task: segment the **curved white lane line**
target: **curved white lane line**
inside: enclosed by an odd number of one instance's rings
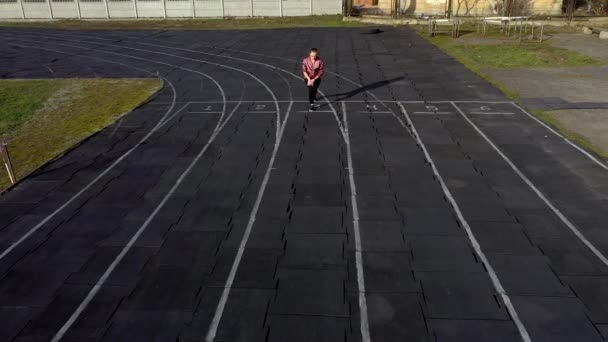
[[[282,137],[291,110],[292,104],[291,103],[281,126],[280,121],[280,110],[278,102],[273,92],[265,83],[255,76],[245,71],[240,71],[255,79],[267,89],[275,101],[277,121],[277,131],[275,137],[275,146],[255,203],[251,213],[250,218],[225,285],[213,319],[210,325],[207,336],[212,340],[214,339],[228,299],[250,235],[253,228],[262,199],[271,174]],[[53,340],[53,342],[60,340],[90,302],[95,296],[99,289],[116,266],[124,256],[124,253],[116,257],[121,259],[112,264],[108,270],[100,280],[100,285],[96,285],[91,291],[85,300],[60,331]],[[147,220],[130,242],[128,247],[133,244],[149,223]],[[176,55],[166,54],[172,56],[201,62],[209,64],[221,66],[220,64],[202,61]],[[164,54],[164,53],[132,48],[126,48],[129,49]],[[106,46],[118,46],[109,44],[91,43]],[[229,69],[238,70],[242,70],[237,68],[228,67]],[[171,194],[175,190],[172,187]],[[206,144],[204,150],[208,149]],[[157,211],[152,214],[155,216]],[[164,205],[164,199],[161,205]],[[187,170],[189,172],[191,168]]]
[[[114,47],[124,49],[168,56],[202,63],[228,69],[242,73],[254,79],[266,89],[271,96],[275,105],[275,109],[277,114],[277,118],[275,138],[276,140],[278,137],[278,133],[280,129],[280,108],[278,102],[278,100],[273,92],[268,85],[267,85],[256,76],[242,69],[229,66],[224,64],[211,62],[203,60],[186,57],[173,54],[150,50],[136,48],[112,44],[108,44],[93,42],[89,40],[69,39],[57,38],[54,36],[75,36],[73,35],[69,35],[53,34],[52,36],[46,35],[39,35],[38,33],[37,37],[44,37],[64,41],[78,42],[82,43]],[[89,39],[95,39],[96,37],[83,36]],[[112,52],[102,51],[106,53],[110,53]],[[99,52],[103,50],[95,50]],[[138,57],[130,56],[136,58]]]
[[[108,278],[152,220],[162,208],[197,162],[208,148],[208,147],[235,112],[239,105],[237,105],[221,126],[212,136],[208,142],[166,195],[161,202],[153,212],[137,231],[88,294],[87,296],[68,320],[54,337],[52,342],[60,341],[68,330],[75,322],[93,299],[105,283]],[[241,241],[241,246],[238,251],[228,278],[209,331],[214,336],[220,321],[229,295],[249,237],[256,219],[257,213],[265,191],[278,151],[283,132],[288,119],[292,104],[291,102],[289,108],[279,132],[277,132],[275,140],[275,147],[260,189],[245,232]],[[244,71],[242,71],[256,79],[268,89],[275,100],[276,98],[268,86],[256,77]],[[277,125],[279,125],[280,115],[278,101],[274,101],[277,108]],[[230,67],[232,70],[242,70],[234,68]]]
[[[28,230],[23,236],[14,242],[0,254],[0,261],[4,258],[28,238],[42,227],[54,217],[68,206],[89,189],[107,174],[145,142],[159,129],[167,122],[173,118],[176,114],[170,117],[167,116],[174,110],[176,101],[177,93],[172,83],[167,78],[161,77],[168,83],[172,90],[173,94],[173,98],[170,107],[158,123],[135,145],[123,154],[109,166],[69,199],[33,227]],[[144,71],[153,75],[154,74],[146,70],[129,66],[125,64],[87,56],[75,54],[57,50],[49,49],[33,46],[22,45],[8,42],[11,45],[34,49],[45,50],[64,54],[81,56],[87,58],[124,66]]]
[[[410,132],[422,150],[426,158],[446,197],[454,209],[457,215],[459,221],[466,232],[472,246],[484,265],[491,279],[494,288],[504,301],[509,313],[517,328],[521,337],[524,342],[531,342],[531,339],[527,331],[497,275],[493,267],[487,258],[473,232],[468,222],[462,213],[458,204],[452,195],[449,189],[445,183],[434,162],[419,135],[415,127],[406,110],[402,104],[398,103],[402,113],[408,125],[403,127]]]

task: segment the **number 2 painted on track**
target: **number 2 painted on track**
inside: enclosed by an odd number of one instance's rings
[[[266,105],[256,105],[255,109],[258,110],[262,110],[266,108]]]

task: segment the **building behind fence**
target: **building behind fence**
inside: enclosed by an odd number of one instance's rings
[[[451,14],[458,16],[480,16],[503,15],[505,11],[513,15],[561,15],[563,0],[352,0],[354,6],[361,6],[365,9],[377,9],[376,13],[390,14],[396,11],[400,13],[415,15],[445,15],[449,10],[451,5]]]

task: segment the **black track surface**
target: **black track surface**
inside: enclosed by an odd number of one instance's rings
[[[0,78],[99,77],[165,77],[164,88],[149,102],[32,175],[0,197],[0,317],[0,341],[49,341],[74,317],[62,336],[64,341],[204,341],[240,246],[244,248],[214,341],[361,341],[360,297],[365,297],[371,341],[522,341],[519,319],[533,341],[600,341],[608,337],[608,268],[598,256],[608,254],[608,171],[524,113],[497,90],[407,29],[386,28],[382,34],[369,34],[369,29],[316,29],[206,32],[0,30]],[[343,77],[327,74],[321,87],[332,106],[321,100],[319,112],[307,112],[306,91],[300,79],[300,61],[311,45],[319,48],[329,70]],[[485,134],[554,207],[549,206],[479,133]],[[446,194],[412,131],[414,127],[448,189]],[[496,274],[514,308],[510,313],[490,275]],[[347,140],[350,145],[356,193],[356,212],[353,206]],[[361,239],[362,265],[355,261],[357,216]],[[359,296],[358,265],[365,281],[366,292]],[[484,263],[471,242],[475,238],[489,263]],[[452,196],[463,216],[460,220],[448,196]],[[277,119],[286,126],[278,140]],[[597,250],[595,254],[580,238],[584,236]],[[414,126],[400,125],[407,122],[400,101]],[[281,141],[271,166],[275,142]]]

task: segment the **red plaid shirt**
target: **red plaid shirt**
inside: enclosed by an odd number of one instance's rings
[[[313,62],[310,57],[307,57],[303,60],[302,65],[302,71],[305,73],[312,79],[320,78],[324,73],[324,62],[319,58],[318,58]]]

